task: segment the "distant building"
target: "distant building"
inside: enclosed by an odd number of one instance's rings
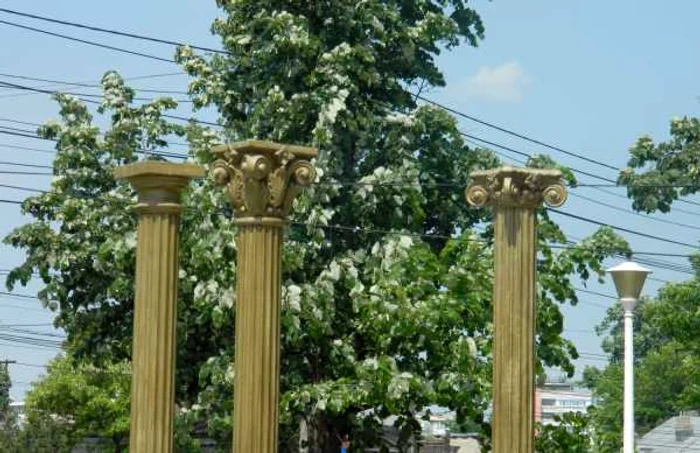
[[[20,427],[24,423],[25,417],[25,403],[22,401],[14,401],[14,400],[9,403],[9,408],[16,418],[18,424]]]
[[[454,414],[450,413],[445,413],[443,414],[431,414],[428,420],[421,421],[423,435],[429,437],[444,437],[449,434],[448,423],[454,419]]]
[[[700,451],[700,417],[695,413],[687,413],[669,419],[649,432],[641,438],[637,440],[637,448],[640,453],[671,453]]]
[[[594,404],[591,391],[577,390],[571,383],[561,382],[546,383],[535,390],[535,420],[544,425],[556,424],[555,416],[573,412],[580,412],[585,413],[590,406]]]

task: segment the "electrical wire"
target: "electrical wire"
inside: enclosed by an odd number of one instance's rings
[[[55,151],[31,147],[17,145],[5,144],[0,144],[0,148],[4,149],[13,150],[20,150],[40,153],[44,154],[48,154],[55,155]]]
[[[396,234],[420,238],[453,239],[453,236],[428,233],[418,233],[402,232],[391,230],[368,228],[357,226],[310,224],[302,222],[290,222],[291,224],[299,226],[309,226],[326,229],[332,229],[353,232],[360,232],[380,234]],[[633,251],[632,254],[636,256],[658,256],[671,257],[690,258],[692,254],[683,254],[656,252]],[[692,272],[691,268],[683,268],[674,263],[662,262],[649,258],[645,260],[655,267],[672,267],[667,270],[684,270]],[[5,187],[13,189],[37,193],[52,193],[48,191],[31,187],[0,184],[0,187]],[[563,245],[552,244],[552,248],[559,249],[571,249],[582,248],[582,246],[570,241],[569,244]],[[11,200],[0,200],[0,202],[9,202],[21,205],[22,201]],[[649,235],[652,239],[661,240],[665,240],[665,238]],[[600,222],[600,225],[615,228],[614,226]],[[693,247],[689,244],[681,243],[681,245]],[[373,185],[381,185],[381,183],[376,183]],[[634,233],[643,234],[639,232],[634,231]],[[487,241],[479,241],[485,243]]]
[[[590,185],[582,184],[577,184],[576,188],[591,188],[596,191],[602,193],[606,194],[613,197],[629,201],[629,199],[627,196],[604,189],[606,188],[595,187]],[[674,206],[673,211],[697,217],[700,217],[700,213],[682,209]],[[627,189],[627,186],[615,186],[615,188],[623,188]],[[684,200],[678,200],[682,202]]]
[[[67,91],[68,92],[62,92],[54,90],[49,90],[2,81],[0,81],[0,87],[10,88],[13,89],[30,91],[38,93],[54,95],[55,94],[65,94],[83,98],[93,98],[102,99],[103,95],[99,94],[79,93]],[[134,97],[133,100],[144,102],[152,102],[157,100],[153,98],[141,97]],[[178,103],[191,103],[192,101],[188,99],[172,99]]]
[[[56,140],[39,136],[35,133],[31,131],[23,129],[0,126],[0,134],[23,137],[24,138],[30,138],[39,140],[43,140],[55,142]],[[141,149],[133,151],[138,154],[163,157],[168,158],[172,158],[184,160],[188,158],[188,155],[163,151],[157,151]]]
[[[699,246],[675,240],[641,232],[631,229],[617,226],[571,213],[552,208],[547,208],[548,211],[553,213],[600,226],[606,226],[619,231],[659,241],[696,249]]]
[[[189,118],[178,115],[168,114],[162,114],[161,117],[189,123],[201,124],[219,128],[224,128],[219,124],[214,122],[193,118]],[[16,89],[21,89],[39,93],[52,95],[61,94],[60,91],[47,90],[16,84],[10,84],[14,87],[19,87]],[[83,102],[99,106],[100,102],[95,100],[79,96],[75,97]],[[141,99],[154,100],[150,98],[143,98]],[[0,82],[5,84],[7,82]]]
[[[0,77],[23,80],[47,83],[55,85],[61,85],[73,87],[93,88],[102,89],[103,87],[100,83],[96,83],[50,79],[27,76],[0,72]],[[148,88],[133,88],[134,90],[144,92],[159,94],[188,95],[190,94],[185,91],[177,90],[168,90]],[[157,74],[144,76],[128,77],[123,78],[126,81],[131,81],[149,78],[172,76],[182,76],[186,74],[179,72],[170,72],[172,73]],[[32,87],[35,88],[51,88],[51,86],[45,86],[43,87]],[[6,96],[0,96],[1,98]]]
[[[458,116],[510,135],[547,148],[584,161],[609,169],[619,172],[620,168],[595,159],[589,158],[578,153],[566,150],[562,148],[533,138],[528,136],[497,125],[467,114],[427,98],[419,94],[411,93],[418,99]]]
[[[163,44],[179,47],[189,47],[193,49],[225,55],[230,55],[228,51],[203,46],[195,45],[177,41],[159,38],[111,29],[104,28],[86,24],[57,19],[55,18],[13,10],[5,8],[0,8],[0,12],[47,22],[83,29],[125,37],[153,42]]]
[[[174,59],[168,59],[153,55],[109,45],[89,40],[82,39],[54,32],[16,23],[4,20],[0,20],[0,23],[5,25],[21,29],[64,39],[84,44],[109,50],[141,57],[150,59],[152,60],[175,64]]]
[[[630,214],[641,217],[645,219],[658,222],[681,227],[700,231],[700,227],[698,226],[683,223],[642,214],[636,211],[630,210],[587,197],[583,195],[572,192],[570,195],[575,198],[579,198],[600,206],[603,206],[626,214]]]

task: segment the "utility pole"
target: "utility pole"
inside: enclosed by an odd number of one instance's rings
[[[212,150],[219,160],[214,162],[211,172],[213,179],[227,189],[234,209],[234,221],[237,225],[237,291],[235,321],[235,360],[233,434],[233,453],[276,453],[278,444],[281,282],[281,266],[282,238],[287,216],[296,197],[303,188],[314,182],[317,173],[309,160],[317,156],[316,149],[256,140],[217,146]]]
[[[3,359],[5,360],[0,360],[0,362],[3,366],[2,370],[7,380],[4,382],[0,381],[0,393],[0,404],[0,422],[4,423],[7,418],[7,412],[9,412],[10,396],[9,392],[11,387],[11,380],[9,374],[9,364],[18,363],[14,360]]]
[[[558,170],[504,168],[472,172],[472,183],[466,190],[467,202],[474,206],[491,206],[494,214],[494,266],[495,270],[493,296],[494,315],[493,378],[493,453],[534,453],[534,443],[535,321],[536,281],[536,211],[543,201],[551,206],[561,206],[566,199],[567,193]]]
[[[4,367],[4,371],[7,372],[9,368],[7,367],[11,364],[13,364],[18,363],[14,360],[2,359],[4,360],[0,360],[0,365],[1,363]]]

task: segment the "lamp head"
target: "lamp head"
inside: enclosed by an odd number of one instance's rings
[[[607,270],[607,273],[611,274],[619,297],[621,299],[631,299],[638,300],[641,293],[642,288],[648,275],[651,274],[651,271],[631,261],[627,261],[619,264]]]

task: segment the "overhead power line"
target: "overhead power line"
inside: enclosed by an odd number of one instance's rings
[[[94,86],[97,87],[102,86],[96,83],[71,81],[63,81],[41,78],[33,77],[22,75],[6,73],[0,73],[0,76],[16,79],[32,81],[36,81],[57,84],[74,85],[79,86],[90,87]],[[173,72],[150,74],[138,76],[124,77],[124,80],[128,80],[130,81],[151,79],[187,75],[180,71],[179,71],[177,72]],[[176,91],[175,94],[187,94],[185,91]],[[161,92],[158,90],[150,90],[148,91]]]
[[[602,206],[621,212],[638,216],[643,218],[649,220],[695,230],[700,230],[700,227],[696,225],[692,225],[670,220],[660,218],[649,215],[642,214],[636,211],[629,209],[627,209],[590,198],[580,194],[572,192],[570,196],[582,199],[600,206]]]
[[[614,300],[618,300],[618,297],[614,295],[599,292],[585,289],[581,288],[576,288],[576,291],[608,299]]]
[[[30,130],[0,126],[0,134],[8,135],[55,142],[55,140],[39,136]],[[134,152],[138,154],[163,157],[167,158],[188,159],[188,155],[163,151],[157,151],[142,149],[136,149]]]
[[[167,118],[185,122],[192,122],[198,124],[202,124],[220,128],[223,128],[220,124],[213,122],[169,114],[162,114],[162,118]],[[8,84],[16,88],[50,95],[61,94],[60,91],[40,89],[17,84]],[[86,103],[97,105],[101,102],[84,97],[80,95],[76,95],[77,98]],[[0,85],[9,83],[6,82],[0,82]],[[154,99],[148,98],[144,100],[151,101]],[[67,95],[71,93],[63,93]]]
[[[629,198],[625,195],[592,185],[582,184],[577,184],[576,188],[590,188],[604,194],[617,198],[629,201]],[[700,217],[700,213],[687,210],[682,208],[674,207],[673,211],[693,216]],[[627,186],[615,186],[615,188],[623,188],[627,189]],[[679,202],[683,202],[685,200],[678,200]]]
[[[0,8],[0,12],[47,22],[83,29],[125,37],[153,42],[163,44],[174,46],[184,46],[203,51],[227,55],[230,53],[224,50],[177,41],[159,38],[111,29],[104,28],[86,24],[57,19],[51,17],[28,13],[4,8]]]
[[[548,211],[561,215],[576,219],[577,220],[582,221],[600,226],[606,226],[616,230],[659,241],[692,248],[697,249],[698,245],[687,243],[645,233],[627,228],[617,226],[567,212],[552,208],[548,208]]]
[[[44,138],[40,137],[39,137],[35,134],[17,132],[12,130],[7,130],[7,128],[3,129],[0,126],[0,134],[14,136],[28,138],[38,139],[45,140]]]
[[[21,186],[12,185],[6,184],[0,184],[0,187],[29,192],[38,193],[45,193],[45,191],[38,189]]]
[[[99,94],[83,93],[70,92],[70,91],[63,92],[54,90],[49,90],[33,87],[2,81],[0,81],[0,87],[4,87],[13,89],[29,91],[45,94],[50,94],[52,95],[61,93],[71,95],[82,98],[95,98],[102,99],[103,95]],[[150,102],[154,101],[154,98],[134,97],[133,100],[137,101]],[[191,103],[192,101],[188,99],[173,99],[179,103]]]
[[[59,334],[52,332],[45,332],[28,329],[11,327],[9,326],[0,324],[0,331],[6,331],[18,333],[28,335],[34,335],[39,337],[43,337],[65,339],[65,335]]]
[[[462,133],[462,135],[478,142],[482,143],[502,149],[516,154],[522,156],[530,158],[534,156],[525,152],[520,151],[511,147],[490,141],[470,134]],[[572,167],[568,167],[573,171],[580,174],[588,176],[592,178],[604,181],[609,183],[616,184],[615,180],[582,170]]]
[[[146,58],[158,61],[175,64],[174,59],[169,59],[145,53],[126,49],[97,42],[78,38],[37,28],[16,23],[4,20],[0,20],[0,24],[1,24],[34,32],[64,39],[88,45],[118,52]]]
[[[49,83],[55,85],[63,85],[72,87],[95,88],[100,88],[104,87],[99,83],[92,83],[88,82],[60,80],[26,76],[6,73],[0,73],[0,76],[12,79]],[[188,95],[187,91],[177,90],[170,90],[147,88],[140,88],[132,88],[137,91],[161,94]],[[125,77],[124,81],[132,81],[150,78],[171,76],[178,75],[186,75],[181,72],[171,72],[173,73],[156,74],[149,76]],[[36,88],[51,88],[47,86],[42,87],[33,87]],[[13,95],[8,95],[3,97],[11,96]]]
[[[17,166],[31,168],[37,168],[52,169],[53,167],[48,165],[36,164],[21,163],[9,161],[0,161],[0,165]]]
[[[40,153],[45,154],[50,154],[54,155],[55,151],[37,148],[17,145],[4,144],[0,144],[0,148],[12,150],[20,150]]]
[[[631,214],[650,220],[696,230],[700,230],[700,227],[670,220],[663,219],[635,211],[630,208],[624,208],[610,204],[597,200],[592,199],[583,195],[572,192],[569,194],[575,198],[580,198],[624,213]],[[588,187],[603,193],[624,199],[630,201],[626,196],[614,193],[601,188],[604,187],[627,188],[626,186],[622,186],[607,184],[586,184],[577,183],[575,188]],[[527,163],[519,159],[508,156],[498,151],[491,149],[492,152],[504,158],[515,162],[522,165]],[[674,207],[675,211],[700,217],[700,213],[695,213]],[[467,138],[466,141],[480,147],[479,143]],[[633,187],[640,187],[638,184]],[[643,187],[649,187],[647,184]]]
[[[461,117],[507,134],[527,141],[584,161],[609,169],[619,172],[620,168],[595,159],[589,158],[578,153],[566,150],[558,146],[552,145],[542,141],[533,138],[527,135],[519,133],[498,125],[489,122],[467,114],[427,98],[419,94],[414,94],[415,97],[427,103],[431,104],[451,113]]]

